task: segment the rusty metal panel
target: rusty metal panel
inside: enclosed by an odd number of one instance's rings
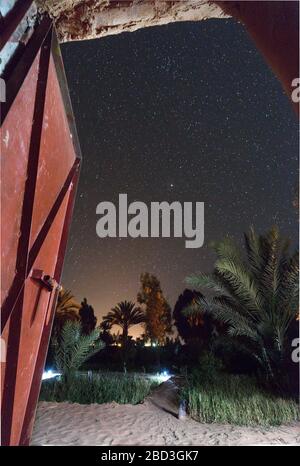
[[[59,49],[50,19],[46,17],[38,20],[31,37],[22,54],[13,60],[4,77],[7,83],[7,101],[1,108],[1,248],[2,252],[1,269],[1,337],[6,349],[5,359],[1,360],[1,445],[25,445],[29,443],[46,355],[50,336],[74,200],[80,165],[80,152]],[[9,13],[15,27],[24,13],[23,9]],[[6,24],[9,35],[14,30],[11,24]],[[27,8],[33,2],[27,2]]]
[[[1,278],[1,304],[9,293],[9,288],[14,276],[17,256],[18,237],[20,230],[22,207],[25,185],[29,147],[31,134],[31,129],[34,107],[34,99],[31,97],[35,95],[36,89],[39,60],[39,53],[31,67],[22,87],[19,92],[5,121],[1,128],[1,179],[2,183],[1,198],[2,213],[1,218],[1,257],[2,263],[5,263],[5,270],[2,269]],[[8,223],[4,220],[9,216],[12,211],[14,215]],[[20,115],[28,114],[28,119],[20,118]],[[18,153],[18,157],[13,156]]]
[[[64,106],[59,90],[59,85],[54,63],[52,56],[50,59],[45,104],[39,161],[36,190],[36,195],[34,204],[30,245],[32,244],[45,221],[47,215],[49,210],[53,204],[70,170],[70,167],[74,164],[76,156],[74,150]],[[63,157],[62,154],[62,146],[63,148]],[[51,157],[48,156],[50,151]],[[49,188],[50,184],[51,190]]]

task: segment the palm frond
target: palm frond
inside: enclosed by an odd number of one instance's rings
[[[241,257],[240,253],[238,249],[231,238],[227,237],[222,241],[218,242],[214,244],[214,249],[218,257],[221,259],[226,258],[224,259],[229,259],[237,263],[241,262]]]
[[[291,325],[296,319],[298,315],[299,283],[299,266],[298,251],[289,257],[288,251],[289,243],[281,238],[277,228],[273,227],[267,234],[258,236],[252,227],[249,233],[245,235],[245,244],[247,261],[243,260],[238,251],[231,241],[227,239],[215,246],[217,257],[213,274],[199,274],[188,277],[187,282],[194,287],[209,289],[215,293],[215,297],[211,300],[203,300],[198,305],[198,309],[191,305],[185,312],[208,312],[217,320],[225,324],[231,337],[245,339],[255,358],[264,370],[268,379],[274,378],[280,371],[280,365],[290,350],[288,343],[288,332]]]
[[[208,274],[200,273],[198,274],[194,274],[187,277],[185,281],[189,285],[193,288],[198,289],[205,288],[210,289],[216,292],[217,293],[223,294],[227,294],[227,290],[220,279],[216,274]]]
[[[82,335],[80,322],[67,321],[62,328],[61,334],[59,340],[56,335],[53,337],[54,357],[55,363],[58,370],[63,376],[66,374],[72,373],[79,369],[86,360],[94,354],[103,348],[104,344],[99,339],[100,332],[99,329],[95,329],[88,335]]]
[[[245,267],[240,264],[236,264],[235,262],[230,259],[223,258],[217,261],[215,266],[217,271],[229,282],[232,288],[237,299],[245,305],[252,311],[257,311],[260,309],[261,301],[258,290],[254,281],[249,273]]]
[[[251,227],[249,234],[244,234],[245,244],[249,267],[253,276],[259,281],[264,266],[262,254],[260,238],[257,236],[253,227]]]

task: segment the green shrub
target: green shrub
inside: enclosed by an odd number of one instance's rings
[[[96,373],[89,377],[85,374],[77,374],[66,384],[60,380],[54,380],[44,381],[42,385],[40,396],[40,401],[54,401],[59,402],[66,401],[83,404],[116,402],[122,404],[136,404],[141,402],[150,393],[151,389],[158,385],[158,381],[148,379],[148,378],[135,375],[123,374],[104,373],[100,374]]]
[[[59,334],[54,334],[51,341],[54,351],[54,358],[56,369],[59,371],[64,382],[66,385],[68,380],[73,378],[77,370],[93,355],[100,351],[104,347],[104,343],[99,338],[99,329],[93,329],[88,335],[82,334],[82,326],[80,322],[67,320],[64,324]]]
[[[218,377],[220,373],[224,368],[221,359],[216,357],[213,353],[209,352],[203,352],[199,358],[198,367],[192,372],[194,380],[196,378],[203,380],[212,381]]]
[[[264,391],[257,386],[255,379],[245,376],[220,373],[212,378],[206,379],[201,377],[201,371],[197,371],[188,377],[186,386],[183,388],[181,396],[187,400],[189,413],[191,417],[200,422],[211,423],[225,423],[250,426],[259,425],[279,425],[295,421],[299,419],[299,408],[296,402],[290,399],[279,398]]]

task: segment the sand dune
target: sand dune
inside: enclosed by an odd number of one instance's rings
[[[53,403],[43,402],[39,403],[32,441],[32,445],[151,445],[217,445],[292,444],[300,444],[300,423],[289,426],[273,427],[268,429],[239,427],[227,425],[207,424],[200,424],[190,419],[180,421],[172,414],[162,409],[149,398],[144,403],[137,405],[119,405],[115,403],[85,405],[66,403]]]

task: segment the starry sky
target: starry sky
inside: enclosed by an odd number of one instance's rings
[[[187,275],[197,271],[211,271],[214,258],[209,246],[211,242],[229,235],[241,242],[243,232],[253,224],[258,232],[263,232],[275,223],[296,245],[298,230],[297,216],[293,203],[297,187],[298,147],[297,119],[279,84],[242,27],[231,19],[181,23],[141,30],[91,41],[63,44],[62,50],[82,151],[83,161],[62,283],[80,300],[85,296],[92,305],[99,320],[115,303],[125,299],[136,300],[141,272],[147,271],[157,275],[172,307],[185,286],[183,281]],[[148,204],[152,201],[205,202],[205,243],[201,249],[186,249],[182,238],[99,239],[96,234],[96,205],[102,201],[112,201],[117,205],[119,193],[127,193],[129,202],[138,200]]]

